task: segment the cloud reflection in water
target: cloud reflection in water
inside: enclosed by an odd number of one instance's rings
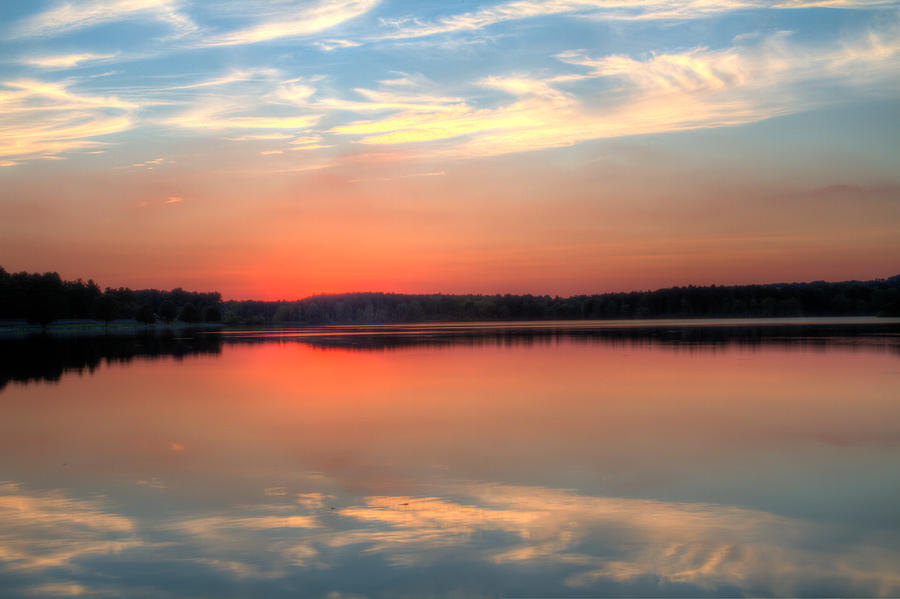
[[[34,570],[66,566],[83,556],[114,553],[142,545],[135,533],[135,524],[131,519],[105,511],[105,504],[100,500],[80,500],[67,497],[60,493],[29,494],[14,483],[0,483],[0,559],[11,569]]]
[[[610,584],[642,581],[662,591],[680,583],[704,594],[736,588],[750,594],[803,595],[821,588],[848,595],[886,596],[900,592],[900,577],[896,572],[896,538],[888,532],[849,530],[820,522],[779,516],[758,510],[709,504],[589,496],[561,489],[481,483],[453,483],[431,497],[367,496],[341,508],[327,508],[324,494],[306,493],[294,497],[278,496],[288,502],[235,507],[227,513],[179,518],[163,523],[113,513],[107,501],[70,498],[61,493],[30,493],[14,482],[0,485],[0,558],[8,570],[49,571],[78,576],[91,569],[91,578],[124,561],[150,567],[163,556],[152,549],[164,549],[168,558],[191,564],[194,577],[212,576],[243,580],[278,580],[299,585],[311,573],[326,573],[335,580],[355,577],[361,559],[374,559],[388,569],[435,571],[450,563],[493,569],[499,581],[534,567],[553,574],[544,584],[563,591],[603,592]],[[30,590],[46,595],[87,593],[90,589],[74,583],[45,583]],[[213,571],[205,575],[195,569],[200,565]],[[109,564],[98,558],[117,555]]]

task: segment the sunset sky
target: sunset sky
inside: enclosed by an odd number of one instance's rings
[[[320,292],[368,291],[575,294],[692,284],[864,279],[900,274],[900,1],[867,0],[517,0],[513,1],[281,0],[74,0],[70,2],[14,1],[0,3],[0,265],[8,271],[57,271],[65,278],[93,278],[104,286],[216,289],[226,298],[293,299]]]

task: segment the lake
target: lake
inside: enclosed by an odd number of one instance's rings
[[[790,321],[671,321],[335,327],[0,339],[0,596],[11,597],[86,595],[141,597],[350,597],[898,596],[900,583],[900,323],[883,319],[799,319]]]

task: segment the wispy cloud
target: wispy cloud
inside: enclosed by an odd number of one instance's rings
[[[757,9],[813,8],[817,7],[840,8],[870,8],[878,6],[897,6],[896,0],[794,0],[553,0],[514,0],[468,12],[441,17],[434,20],[423,20],[413,17],[383,18],[382,23],[391,29],[375,38],[398,39],[417,38],[449,33],[479,30],[502,22],[567,14],[583,15],[612,20],[684,20],[708,17],[738,10]]]
[[[86,28],[106,23],[135,19],[147,19],[169,24],[179,35],[195,31],[198,27],[179,8],[180,2],[176,0],[83,0],[78,2],[60,2],[48,10],[28,18],[12,27],[10,38],[50,36]]]
[[[413,17],[389,19],[382,19],[382,23],[395,29],[383,35],[389,39],[401,39],[428,36],[459,31],[470,31],[480,29],[501,22],[556,14],[594,10],[601,5],[612,4],[619,6],[627,6],[625,2],[612,3],[593,0],[551,0],[547,1],[517,0],[465,13],[442,17],[434,21],[423,21]]]
[[[218,108],[200,109],[167,119],[167,124],[185,128],[215,130],[244,129],[281,129],[290,130],[307,129],[317,123],[322,115],[282,116],[284,117],[244,116],[235,115],[230,111],[238,109],[234,107],[222,107]]]
[[[229,141],[266,141],[292,139],[293,135],[286,133],[273,133],[269,134],[246,135],[235,137],[231,137],[225,138]]]
[[[271,76],[278,73],[271,69],[260,68],[262,69],[254,69],[233,71],[222,76],[203,80],[193,83],[163,88],[164,91],[183,90],[223,86],[238,82],[250,81],[256,78]]]
[[[95,146],[99,144],[94,138],[124,131],[132,127],[138,105],[112,96],[93,95],[72,91],[73,84],[64,82],[46,82],[30,78],[3,82],[0,88],[0,157],[21,159],[54,155],[63,152]]]
[[[226,139],[234,141],[261,141],[293,138],[292,132],[309,129],[323,117],[322,111],[313,111],[308,99],[316,90],[296,79],[283,80],[279,71],[271,69],[254,69],[234,72],[193,83],[163,89],[165,101],[175,105],[186,104],[187,108],[161,121],[166,125],[189,129],[215,131],[245,130],[245,134],[230,136]],[[254,133],[253,130],[271,130],[285,130],[281,132]],[[208,93],[182,93],[196,90],[210,91]]]
[[[314,42],[316,46],[325,51],[331,51],[340,48],[356,47],[361,45],[361,43],[355,41],[339,39],[330,39],[317,42]]]
[[[352,90],[363,99],[357,100],[350,100],[331,98],[325,98],[318,101],[315,105],[324,109],[355,112],[376,112],[390,110],[401,110],[413,112],[435,112],[454,111],[455,107],[464,103],[464,99],[460,97],[437,96],[425,94],[409,93],[397,93],[393,91],[383,91],[361,88]]]
[[[160,158],[153,159],[138,163],[134,163],[129,166],[139,168],[145,168],[151,170],[156,167],[166,162],[165,158],[160,157]]]
[[[773,3],[773,8],[792,9],[815,8],[861,9],[867,9],[879,7],[896,7],[898,4],[897,0],[781,0]]]
[[[743,35],[726,48],[695,47],[603,56],[558,45],[512,73],[480,66],[468,81],[449,84],[439,68],[425,77],[404,61],[389,66],[409,72],[380,69],[350,76],[300,71],[285,57],[254,65],[250,61],[213,73],[169,73],[142,80],[126,73],[114,79],[43,82],[36,76],[4,82],[0,88],[0,158],[9,166],[28,158],[64,156],[65,152],[99,145],[97,137],[127,130],[138,124],[214,133],[235,141],[284,141],[252,148],[254,156],[282,153],[295,157],[341,144],[410,144],[412,155],[433,154],[458,157],[483,156],[571,145],[593,139],[747,123],[820,106],[836,99],[826,88],[851,95],[896,79],[897,34],[895,30],[814,46],[787,33]],[[483,5],[464,13],[430,18],[383,18],[383,26],[357,38],[345,39],[352,31],[332,31],[343,24],[374,11],[379,0],[235,3],[222,7],[217,30],[203,21],[201,30],[186,16],[190,6],[175,0],[88,0],[78,3],[62,3],[13,25],[14,37],[58,34],[104,23],[135,19],[170,23],[177,31],[195,34],[178,47],[185,53],[202,51],[197,47],[229,46],[298,37],[325,50],[464,31],[477,31],[496,23],[558,15],[616,19],[689,19],[748,9],[868,8],[900,5],[896,0],[687,0],[519,0]],[[118,55],[86,51],[21,57],[16,61],[41,69],[63,69],[114,58]],[[233,52],[226,48],[201,52]]]
[[[483,78],[477,85],[506,92],[514,101],[482,109],[466,103],[439,102],[437,107],[422,106],[398,110],[381,119],[358,121],[332,127],[332,133],[355,136],[363,144],[403,144],[452,140],[442,151],[460,157],[483,156],[572,145],[586,140],[699,128],[737,125],[804,110],[831,102],[834,94],[808,85],[811,81],[849,93],[860,93],[869,85],[899,79],[895,67],[900,45],[895,35],[873,33],[829,47],[809,47],[793,41],[789,34],[782,32],[758,40],[754,45],[742,44],[723,49],[698,48],[675,54],[653,54],[642,59],[618,54],[594,58],[580,51],[558,54],[561,61],[587,70],[544,78],[521,75]],[[372,108],[389,108],[381,97],[368,95]],[[591,86],[603,82],[604,95],[593,95]]]
[[[148,480],[137,480],[135,484],[152,488],[161,489],[165,489],[166,487],[165,483],[160,480],[156,477],[152,477]]]
[[[290,146],[288,149],[293,151],[310,150],[331,147],[331,145],[323,143],[323,138],[319,135],[308,135],[298,137],[290,141]]]
[[[378,4],[379,0],[330,0],[319,2],[313,6],[305,5],[290,13],[292,18],[282,18],[265,21],[248,28],[206,37],[200,44],[206,46],[220,46],[250,44],[268,41],[281,38],[307,36],[331,29],[349,20],[365,14]],[[350,45],[354,43],[338,41],[336,47]]]
[[[176,206],[184,202],[184,198],[176,195],[159,197],[151,200],[143,200],[136,203],[137,207],[142,208],[166,206]],[[177,452],[184,451],[184,446],[176,442],[169,444],[168,449],[171,451]],[[138,484],[151,484],[146,481],[138,481]]]
[[[48,69],[58,69],[71,68],[86,62],[92,62],[114,58],[116,54],[75,53],[71,54],[51,55],[35,57],[30,57],[22,59],[23,63],[30,65]]]

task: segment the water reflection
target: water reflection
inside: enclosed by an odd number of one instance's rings
[[[6,590],[49,595],[108,594],[151,595],[165,589],[166,583],[138,594],[142,568],[160,568],[193,593],[202,588],[225,590],[226,579],[244,589],[263,588],[276,595],[302,588],[320,597],[347,596],[335,588],[365,588],[368,596],[428,595],[495,596],[499,589],[508,594],[544,592],[563,597],[575,593],[607,594],[684,593],[715,596],[731,595],[894,596],[900,587],[891,535],[776,515],[756,510],[708,504],[588,496],[567,490],[482,483],[462,483],[441,489],[443,497],[368,496],[360,504],[334,509],[324,507],[333,497],[308,492],[278,503],[239,506],[226,514],[143,523],[105,511],[105,501],[70,499],[58,493],[30,494],[12,483],[0,488],[0,556],[7,563]],[[456,580],[444,589],[433,586],[450,582],[448,568],[478,575],[477,581]],[[119,571],[114,581],[101,570],[111,562]]]
[[[106,512],[103,501],[72,499],[59,492],[38,494],[28,493],[15,483],[5,483],[0,486],[0,522],[3,530],[0,536],[0,556],[13,570],[32,571],[64,567],[84,556],[117,552],[140,544],[135,535],[135,525],[130,519]]]
[[[515,323],[451,323],[434,325],[348,326],[197,331],[77,336],[31,335],[21,338],[0,338],[0,391],[8,382],[58,381],[64,373],[92,372],[102,363],[126,363],[134,359],[175,358],[220,353],[223,344],[282,343],[303,343],[314,347],[366,351],[422,347],[547,345],[568,342],[625,347],[651,345],[675,350],[708,351],[734,346],[748,347],[765,345],[809,349],[843,348],[900,353],[900,320],[863,318],[811,319],[775,319],[750,326],[745,319],[721,319],[702,321],[607,321]]]
[[[50,343],[55,384],[7,385],[0,394],[0,559],[0,596],[266,597],[729,596],[894,596],[900,593],[900,514],[898,360],[895,325],[844,330],[694,331],[667,328],[584,332],[550,325],[537,335],[503,329],[469,332],[387,330],[289,331],[286,337],[258,331],[161,339],[39,339],[27,343]],[[74,343],[90,348],[81,376],[58,376],[79,365]],[[3,365],[10,380],[44,377],[25,373]]]
[[[321,347],[367,350],[387,350],[421,346],[441,347],[445,346],[526,345],[557,343],[563,340],[580,343],[611,345],[656,345],[673,349],[713,349],[731,346],[773,345],[806,348],[846,347],[900,352],[900,319],[856,318],[798,318],[793,319],[632,320],[618,321],[560,321],[525,323],[456,323],[409,325],[334,326],[328,327],[245,330],[226,331],[223,336],[229,342],[295,341]]]
[[[218,335],[195,333],[178,336],[171,333],[151,334],[125,334],[75,336],[31,335],[20,339],[0,338],[0,391],[10,382],[57,381],[66,373],[94,372],[102,363],[126,363],[136,359],[151,359],[169,356],[179,359],[188,356],[220,353],[222,341]]]

